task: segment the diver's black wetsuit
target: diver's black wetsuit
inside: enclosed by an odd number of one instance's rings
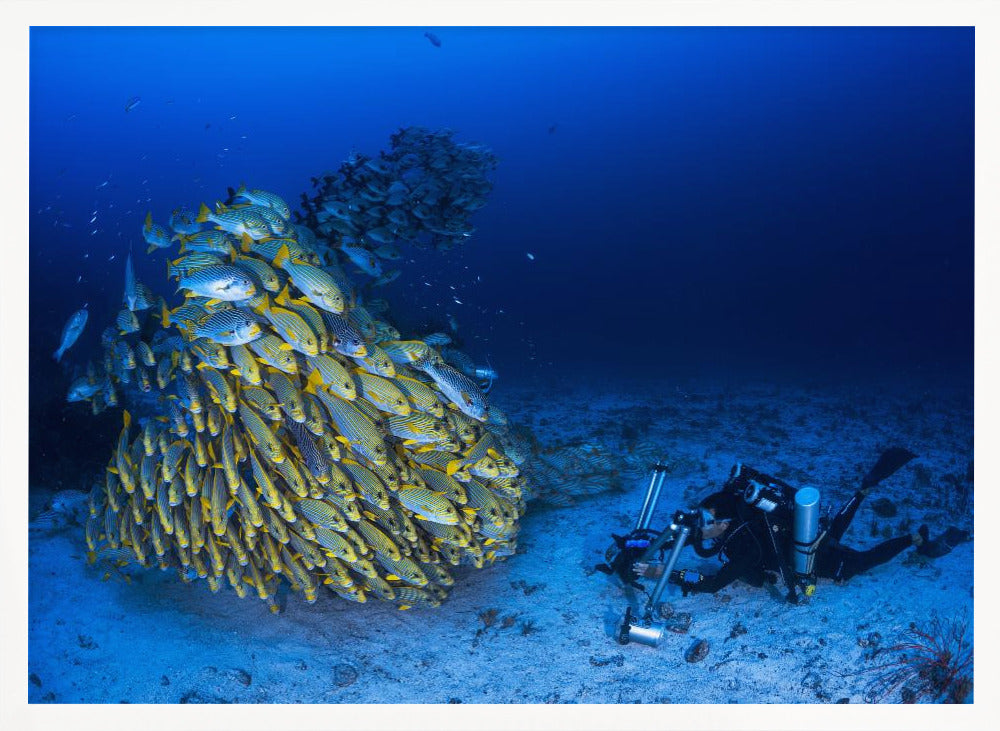
[[[784,576],[786,585],[794,574],[788,559],[791,536],[791,515],[768,514],[744,503],[738,503],[736,516],[725,533],[707,547],[697,540],[692,545],[697,555],[707,558],[719,555],[727,560],[716,574],[704,577],[699,583],[682,583],[685,591],[715,593],[739,578],[758,588],[766,582],[775,583]],[[818,577],[845,580],[888,561],[913,544],[913,538],[909,535],[888,540],[866,551],[860,551],[844,546],[840,542],[864,497],[859,490],[835,515],[817,551],[814,570]]]
[[[826,538],[821,543],[817,552],[814,570],[819,577],[840,580],[846,580],[888,561],[914,544],[911,534],[890,539],[866,551],[860,551],[844,546],[840,542],[864,497],[862,491],[857,491],[853,497],[840,509],[831,522]]]

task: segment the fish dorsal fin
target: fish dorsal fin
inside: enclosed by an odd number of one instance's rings
[[[282,244],[278,251],[278,252],[273,261],[275,267],[281,268],[284,263],[290,259],[290,253],[287,244]]]
[[[282,290],[275,296],[274,300],[277,305],[284,307],[289,303],[290,297],[288,287],[287,281]]]
[[[318,389],[322,389],[324,385],[321,372],[317,369],[314,369],[307,378],[307,382],[304,390],[309,393],[315,393]]]

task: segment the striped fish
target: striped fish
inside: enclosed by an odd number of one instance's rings
[[[267,334],[249,343],[249,347],[263,362],[288,374],[297,374],[298,366],[290,346],[279,338],[272,335]]]
[[[332,339],[332,347],[340,354],[351,357],[364,357],[367,353],[367,346],[361,332],[345,317],[324,310],[320,313]]]
[[[182,277],[192,273],[198,270],[214,266],[221,266],[225,263],[223,259],[213,254],[202,252],[194,252],[186,255],[168,263],[168,278]]]
[[[284,341],[294,349],[308,356],[316,356],[319,352],[318,337],[301,316],[287,309],[270,305],[266,302],[255,309],[258,315],[265,317]]]
[[[387,340],[379,344],[382,349],[395,364],[406,365],[425,361],[432,362],[441,360],[439,355],[423,341],[419,340],[402,341],[398,340]]]
[[[217,370],[203,363],[197,368],[214,401],[220,404],[227,413],[234,413],[236,409],[236,396],[226,377]]]
[[[334,280],[328,273],[317,267],[293,259],[286,245],[281,247],[273,262],[275,266],[284,270],[289,276],[292,282],[301,292],[308,301],[325,311],[339,314],[344,312],[346,305],[345,298]]]
[[[356,399],[357,393],[354,381],[346,368],[334,358],[325,354],[321,354],[306,359],[315,372],[319,372],[320,382],[313,385],[317,387],[324,386],[329,388],[340,397],[349,400]]]
[[[238,236],[246,235],[253,240],[259,240],[271,236],[271,230],[264,218],[256,211],[240,209],[226,209],[213,213],[205,204],[201,204],[195,220],[199,223],[211,222],[217,225],[220,229]]]
[[[474,381],[454,368],[445,364],[438,364],[428,361],[424,361],[414,365],[429,375],[435,382],[447,398],[453,403],[464,413],[473,418],[484,422],[489,420],[489,408],[485,395]]]
[[[196,337],[203,337],[223,345],[232,346],[243,345],[259,338],[263,332],[254,315],[248,310],[240,308],[220,310],[199,321],[192,330],[192,334]]]
[[[287,458],[279,440],[264,420],[241,399],[238,405],[238,412],[242,423],[250,437],[266,456],[269,461],[279,465]],[[251,458],[253,455],[252,449],[250,450]]]
[[[229,253],[233,247],[239,243],[235,237],[225,231],[214,229],[201,231],[186,235],[176,235],[172,238],[181,242],[179,251],[183,254],[191,251],[225,255]]]
[[[429,415],[424,413],[415,412],[407,415],[395,416],[390,416],[387,421],[390,433],[403,440],[405,444],[431,444],[443,442],[448,440],[452,437],[444,421],[435,419]]]
[[[190,343],[190,350],[200,361],[214,368],[223,369],[227,369],[229,365],[228,354],[224,346],[205,338],[198,338]]]
[[[381,434],[375,424],[348,401],[319,389],[309,390],[313,384],[307,384],[307,391],[317,396],[329,413],[341,436],[339,440],[352,450],[376,464],[387,464],[389,452]]]
[[[266,223],[270,233],[273,236],[285,236],[294,232],[287,220],[280,215],[270,207],[253,204],[239,205],[228,207],[217,204],[217,210],[230,211],[241,211],[247,213],[253,213],[259,215]]]
[[[394,382],[385,378],[362,371],[356,371],[354,375],[358,393],[365,399],[382,411],[393,414],[404,416],[412,412],[407,398],[394,384]]]
[[[433,389],[418,380],[400,375],[393,380],[395,386],[407,396],[413,408],[439,419],[444,416],[444,408]]]
[[[232,372],[237,375],[247,384],[254,386],[258,386],[262,383],[261,372],[257,361],[244,344],[237,344],[229,346],[229,355],[235,368]]]
[[[273,238],[263,241],[248,242],[245,238],[241,247],[243,252],[257,255],[270,262],[274,261],[282,247],[287,247],[292,258],[317,265],[321,263],[316,253],[291,238]]]
[[[269,419],[273,421],[280,421],[282,417],[281,414],[281,407],[271,392],[265,389],[251,386],[246,386],[241,391],[241,397],[245,402],[258,410],[262,413]]]
[[[374,550],[377,557],[381,555],[394,561],[398,561],[402,559],[402,555],[398,547],[395,543],[386,533],[369,521],[363,518],[357,522],[357,528],[363,538]]]
[[[293,436],[304,461],[312,477],[322,485],[328,484],[331,478],[330,473],[330,467],[321,451],[317,447],[307,430],[302,425],[293,421],[286,423]]]
[[[460,518],[454,505],[441,493],[417,487],[402,486],[395,494],[400,503],[407,508],[426,520],[447,525],[459,524]]]
[[[236,191],[230,191],[230,198],[241,198],[255,205],[268,207],[272,209],[285,220],[291,219],[291,212],[289,206],[283,199],[275,194],[266,191],[255,189],[248,189],[242,183]]]
[[[267,383],[276,396],[282,409],[289,418],[296,422],[301,423],[305,421],[305,407],[301,393],[289,377],[279,370],[271,370],[267,375]]]
[[[260,259],[254,257],[240,256],[233,251],[233,265],[251,274],[254,279],[261,284],[262,288],[266,291],[275,293],[279,291],[281,287],[279,278],[276,272],[265,262]]]
[[[370,342],[367,346],[367,354],[364,356],[352,358],[357,364],[370,373],[388,378],[392,378],[396,376],[396,372],[395,365],[386,353],[377,345]]]
[[[296,501],[294,505],[295,511],[313,523],[317,528],[322,527],[343,533],[347,527],[347,523],[342,513],[328,501],[307,498]]]
[[[376,560],[390,573],[386,578],[391,581],[397,579],[414,586],[423,587],[429,583],[427,576],[413,560],[407,557],[393,558],[380,552],[376,552]]]
[[[327,331],[319,310],[309,303],[303,300],[292,300],[287,294],[287,284],[285,289],[275,297],[275,303],[299,316],[317,336],[319,352],[327,352],[330,347],[330,337]]]
[[[256,294],[256,287],[250,277],[242,270],[231,265],[222,264],[208,267],[189,272],[180,277],[178,281],[178,287],[196,295],[224,301],[233,301],[246,299]]]
[[[363,498],[370,503],[384,510],[390,507],[389,494],[381,479],[372,471],[353,460],[343,460],[340,465],[351,478]]]

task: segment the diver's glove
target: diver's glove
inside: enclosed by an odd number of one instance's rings
[[[682,590],[682,595],[686,597],[690,593],[703,581],[705,577],[697,571],[686,569],[672,571],[669,578],[669,582],[680,586]]]

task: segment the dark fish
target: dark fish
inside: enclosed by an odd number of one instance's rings
[[[441,47],[442,44],[440,39],[434,34],[430,32],[425,32],[424,35],[435,47]]]
[[[129,99],[125,105],[125,109],[126,113],[130,111],[140,104],[141,101],[139,97],[136,96]]]

